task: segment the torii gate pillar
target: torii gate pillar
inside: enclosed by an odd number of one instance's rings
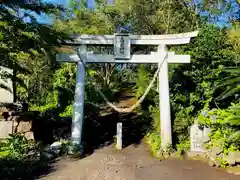
[[[73,62],[77,63],[77,72],[75,96],[72,125],[72,140],[73,144],[81,145],[82,128],[83,124],[84,96],[84,78],[85,76],[84,63],[137,63],[135,64],[144,63],[156,63],[160,66],[159,81],[159,97],[160,115],[161,143],[161,147],[164,151],[170,145],[172,145],[172,132],[170,110],[169,82],[168,77],[168,63],[190,63],[190,55],[175,55],[174,52],[168,52],[167,45],[188,44],[191,38],[197,36],[198,32],[196,30],[195,32],[167,35],[120,35],[119,37],[110,35],[86,35],[74,36],[74,41],[68,41],[64,43],[68,45],[77,46],[80,53],[67,54],[61,53],[57,54],[57,60],[63,62]],[[158,45],[158,51],[147,55],[146,54],[138,55],[130,55],[130,48],[131,44],[140,45]],[[87,45],[115,45],[115,55],[105,54],[95,54],[92,52],[87,52]],[[80,60],[79,54],[82,58]]]
[[[85,61],[85,55],[87,51],[87,47],[85,45],[81,45],[79,48],[81,55],[83,59],[82,60],[77,62],[76,84],[75,89],[75,99],[73,112],[72,121],[72,135],[71,133],[72,143],[74,145],[80,145],[82,140],[82,133],[84,114],[84,99],[85,85],[84,87],[85,79],[85,69],[84,65]]]
[[[168,73],[168,63],[167,61],[163,61],[162,64],[160,63],[157,65],[161,66],[160,69],[159,76],[158,81],[159,79],[159,97],[160,117],[160,122],[161,142],[161,147],[164,149],[166,149],[168,145],[172,145],[172,135],[171,118],[170,111],[171,113],[170,104],[169,86]],[[169,52],[167,52],[167,47],[164,45],[159,45],[158,50],[161,54],[165,54]]]

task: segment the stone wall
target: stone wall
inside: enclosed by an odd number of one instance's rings
[[[9,133],[10,135],[13,131],[13,125],[12,121],[0,121],[0,139],[5,139],[9,137]]]
[[[1,139],[8,138],[9,136],[9,134],[16,133],[20,133],[24,135],[25,135],[26,138],[30,140],[30,139],[34,139],[32,129],[32,123],[33,121],[30,115],[29,118],[26,118],[26,115],[16,115],[12,112],[6,112],[6,111],[2,113],[4,118],[0,122],[0,137]]]
[[[24,134],[27,139],[33,139],[37,141],[41,141],[44,144],[51,144],[55,140],[62,138],[66,139],[70,137],[71,131],[71,118],[63,118],[59,117],[58,112],[54,109],[47,110],[46,112],[28,111],[28,107],[27,104],[15,103],[0,103],[0,138],[9,138],[8,134],[15,133],[20,133]]]
[[[51,142],[53,138],[53,130],[54,126],[52,120],[51,120],[43,115],[36,111],[27,111],[28,108],[27,105],[22,104],[18,103],[1,103],[0,106],[0,137],[1,139],[8,138],[9,134],[16,133],[20,133],[24,135],[28,140],[33,139],[38,141],[42,141],[46,143],[51,143]]]

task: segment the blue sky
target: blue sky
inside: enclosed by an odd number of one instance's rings
[[[59,4],[65,6],[63,7],[67,7],[69,0],[41,0],[39,1],[46,2],[50,2],[54,4]],[[226,14],[221,16],[218,20],[220,22],[214,22],[218,25],[221,26],[226,25],[228,17],[231,14],[227,14],[226,12]],[[42,15],[40,16],[36,15],[37,19],[40,23],[51,23],[51,18],[50,18],[46,15]],[[89,7],[93,7],[94,5],[94,0],[88,0],[88,5]],[[235,12],[236,14],[237,9],[239,10],[236,6]],[[109,0],[109,2],[112,2],[112,0]],[[206,13],[201,14],[203,15]]]
[[[69,0],[40,0],[43,2],[49,2],[55,4],[64,5],[62,6],[67,7]],[[46,15],[42,15],[40,16],[36,15],[37,19],[40,23],[49,23],[51,22],[51,18],[50,18]],[[94,3],[94,0],[88,0],[88,5],[89,7],[93,7]]]
[[[50,23],[51,21],[51,20],[48,16],[44,15],[39,16],[37,15],[36,14],[37,20],[41,23]],[[54,4],[58,4],[62,5],[66,7],[67,5],[67,1],[69,0],[41,0],[44,2],[50,2]]]

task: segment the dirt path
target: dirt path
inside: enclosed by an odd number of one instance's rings
[[[81,160],[75,160],[67,158],[61,160],[55,164],[56,168],[56,171],[39,179],[43,180],[239,180],[240,176],[235,176],[231,175],[220,169],[212,168],[205,164],[199,161],[187,160],[172,160],[158,161],[150,156],[143,144],[138,147],[130,146],[124,149],[120,152],[114,151],[112,147],[107,147],[96,151],[92,155]]]

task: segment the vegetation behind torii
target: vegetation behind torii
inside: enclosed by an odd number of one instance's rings
[[[68,39],[68,34],[113,34],[119,26],[130,25],[132,34],[166,34],[186,32],[199,30],[199,35],[187,45],[169,47],[170,50],[180,54],[191,54],[191,64],[169,64],[169,75],[172,117],[173,123],[174,146],[179,151],[188,149],[190,145],[188,127],[197,119],[210,126],[214,129],[212,136],[213,146],[216,139],[222,138],[225,142],[224,147],[226,153],[231,150],[239,150],[240,137],[239,132],[239,108],[234,111],[230,110],[232,106],[239,106],[239,92],[240,88],[239,71],[240,46],[239,19],[239,2],[227,1],[201,1],[195,4],[191,1],[165,0],[161,1],[143,0],[116,0],[115,6],[104,3],[105,1],[97,0],[95,9],[88,9],[86,3],[77,3],[73,0],[68,10],[48,4],[41,4],[37,6],[0,5],[0,24],[1,28],[0,35],[0,47],[1,65],[7,66],[15,70],[12,76],[14,96],[15,101],[24,101],[30,104],[32,110],[47,111],[54,108],[58,110],[59,116],[64,117],[72,117],[76,68],[74,64],[65,63],[60,65],[55,59],[55,52],[72,50],[68,47],[62,48],[58,40]],[[132,96],[136,99],[142,95],[151,80],[153,74],[156,69],[156,65],[139,65],[89,64],[87,68],[87,73],[85,89],[86,118],[101,111],[107,112],[106,104],[93,88],[92,80],[96,81],[110,101],[121,101],[115,97],[123,96],[123,92]],[[152,127],[145,132],[147,141],[152,152],[156,155],[160,148],[158,96],[156,84],[141,107],[136,110],[140,120],[144,119],[149,121],[153,119]],[[31,14],[31,10],[40,13],[44,12],[52,16],[54,20],[53,25],[47,25],[39,24]],[[207,117],[202,117],[202,111],[216,109],[214,113],[218,114],[218,122],[214,123]],[[221,28],[215,25],[216,20],[223,14],[227,14],[229,18],[227,27]],[[134,47],[136,52],[146,52],[149,47],[140,48]],[[105,52],[103,48],[98,47],[94,50]],[[228,138],[230,134],[234,134],[234,140]],[[201,15],[204,10],[208,12],[206,16]],[[218,6],[223,2],[225,6]],[[28,21],[24,21],[27,17]]]

